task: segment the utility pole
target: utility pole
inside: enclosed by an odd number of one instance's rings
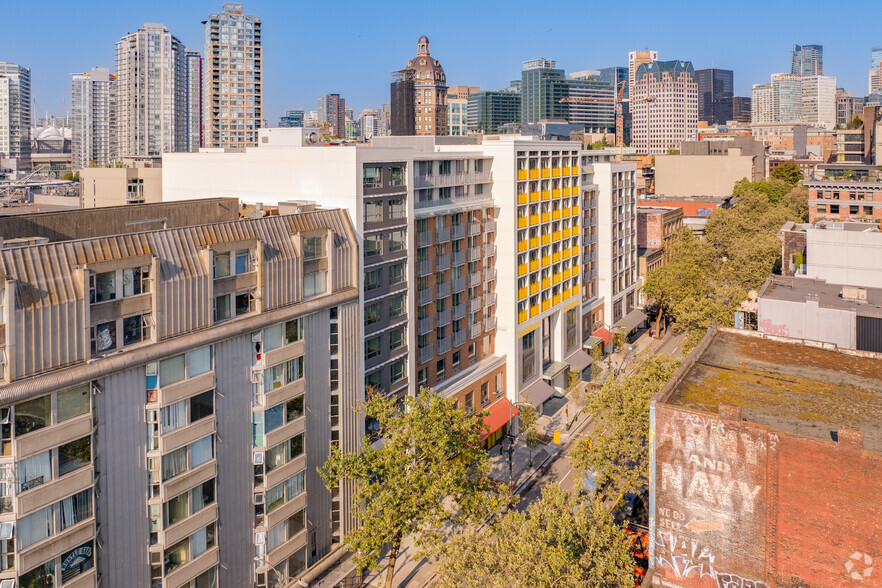
[[[514,450],[515,436],[509,434],[508,437],[509,441],[508,454],[509,478],[509,489],[511,489],[513,481],[513,454]]]

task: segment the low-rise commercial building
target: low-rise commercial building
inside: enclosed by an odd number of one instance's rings
[[[683,211],[682,226],[691,229],[698,237],[703,237],[706,223],[711,214],[718,208],[728,209],[734,205],[732,195],[725,196],[685,197],[668,198],[658,197],[642,199],[637,201],[637,206],[641,208],[645,207],[652,208],[679,208]]]
[[[882,181],[879,181],[879,168],[875,166],[861,166],[845,164],[819,166],[816,169],[816,178],[820,175],[823,179],[804,180],[803,184],[808,190],[809,222],[813,223],[817,220],[844,221],[863,221],[878,222],[882,221]]]
[[[819,279],[838,284],[882,288],[882,234],[878,223],[817,221],[813,224],[786,223],[777,235],[782,242],[782,274],[786,276],[802,276]]]
[[[358,292],[358,240],[344,210],[322,211],[55,242],[2,249],[2,415],[4,448],[0,461],[5,491],[0,510],[4,552],[0,583],[18,586],[251,586],[278,587],[302,576],[353,528],[352,486],[329,492],[317,472],[335,446],[352,453],[360,447],[364,423],[353,409],[363,397],[357,359],[362,332]]]
[[[684,213],[682,207],[658,207],[638,206],[637,211],[637,247],[649,249],[664,249],[664,262],[670,261],[670,244],[676,233],[682,229]]]
[[[683,142],[679,155],[657,155],[655,159],[655,170],[656,192],[660,197],[671,196],[723,196],[731,194],[735,182],[745,178],[751,181],[758,181],[766,177],[766,150],[760,142],[748,137],[728,137],[724,139]]]
[[[162,202],[162,169],[159,161],[149,158],[145,159],[125,159],[121,166],[97,167],[85,167],[80,170],[80,194],[83,208],[94,208]]]
[[[652,401],[650,411],[651,443],[649,574],[652,585],[691,588],[805,586],[830,587],[859,586],[877,583],[879,571],[874,565],[882,535],[877,496],[882,489],[882,440],[878,423],[882,416],[882,358],[880,354],[822,347],[805,341],[725,328],[713,328],[685,361],[674,377]]]

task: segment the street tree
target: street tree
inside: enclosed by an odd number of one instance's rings
[[[455,534],[442,548],[438,571],[438,585],[442,588],[461,588],[477,586],[489,588],[596,588],[630,587],[634,584],[633,565],[627,538],[599,499],[585,499],[552,483],[544,486],[541,497],[530,505],[526,512],[510,511],[484,528],[471,528]]]
[[[524,436],[526,444],[529,450],[529,466],[532,467],[532,454],[533,450],[539,443],[539,431],[537,426],[539,413],[536,407],[529,403],[524,403],[519,406],[520,412],[521,432]]]
[[[319,472],[328,487],[333,489],[346,479],[355,485],[354,503],[359,524],[344,540],[355,555],[355,562],[361,568],[378,567],[384,550],[388,548],[388,568],[385,581],[386,588],[390,588],[402,540],[412,534],[421,553],[428,553],[440,543],[442,528],[446,523],[461,524],[484,520],[505,502],[507,487],[498,493],[489,479],[489,459],[479,440],[484,426],[481,415],[470,415],[430,390],[422,390],[418,398],[406,397],[402,409],[390,397],[374,396],[363,406],[366,416],[377,420],[382,440],[375,447],[366,438],[358,453],[342,453],[336,446]]]
[[[770,174],[772,178],[781,180],[794,187],[804,177],[798,166],[792,162],[787,162],[777,166]]]
[[[596,472],[595,482],[598,488],[603,488],[606,496],[613,497],[645,487],[648,483],[649,415],[650,400],[671,378],[679,366],[680,361],[669,356],[646,354],[638,358],[633,371],[626,375],[607,379],[602,389],[590,397],[588,410],[594,419],[595,425],[592,431],[578,440],[572,452],[573,464],[576,469]]]

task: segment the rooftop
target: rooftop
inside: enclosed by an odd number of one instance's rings
[[[817,300],[818,304],[822,307],[859,310],[861,315],[877,315],[882,316],[882,289],[878,288],[854,287],[828,283],[824,280],[806,277],[796,277],[772,276],[764,285],[760,292],[760,298],[796,302],[804,302],[810,297]],[[859,290],[865,298],[857,301],[853,296]]]
[[[720,403],[741,407],[743,420],[795,435],[832,442],[833,433],[846,427],[863,431],[865,449],[882,452],[882,369],[882,355],[859,351],[827,349],[798,340],[767,336],[760,333],[715,327],[706,336],[659,398],[658,402],[717,415]]]

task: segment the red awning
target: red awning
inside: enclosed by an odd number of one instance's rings
[[[601,338],[604,344],[608,344],[611,338],[610,332],[606,328],[601,328],[594,332],[592,336]]]
[[[489,409],[489,415],[484,417],[485,428],[479,440],[484,441],[491,434],[495,432],[508,423],[510,418],[519,414],[519,409],[511,404],[507,398],[503,398],[492,405]]]

